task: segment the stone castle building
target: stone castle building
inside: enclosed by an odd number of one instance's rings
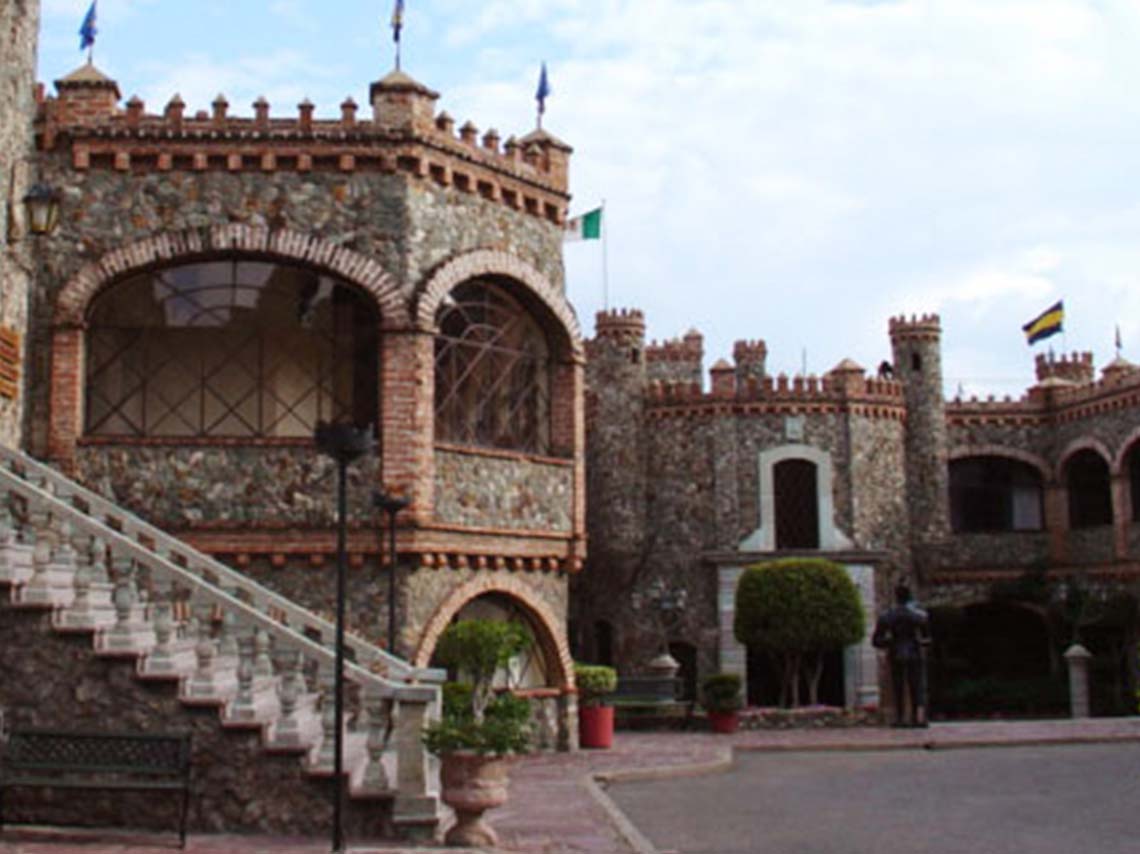
[[[1090,353],[1036,357],[1036,382],[1020,400],[945,400],[940,351],[941,324],[937,315],[890,320],[891,360],[872,377],[848,359],[821,377],[770,376],[763,341],[737,341],[733,363],[717,360],[704,384],[702,337],[694,331],[679,340],[647,343],[645,318],[636,310],[599,313],[594,337],[588,341],[587,436],[589,566],[576,582],[575,634],[582,655],[635,670],[666,644],[692,678],[726,668],[749,676],[753,702],[772,702],[773,678],[732,639],[733,595],[741,567],[775,557],[809,554],[833,558],[846,566],[861,590],[869,619],[886,601],[894,581],[908,580],[936,617],[931,686],[948,703],[961,679],[1023,680],[1058,670],[1055,610],[1064,606],[1066,583],[1077,581],[1094,602],[1081,617],[1083,639],[1095,648],[1100,710],[1123,710],[1135,683],[1135,602],[1127,593],[1140,574],[1140,370],[1119,357],[1096,377]],[[831,663],[831,703],[875,703],[879,681],[873,652],[866,642]],[[685,607],[653,625],[640,590],[684,591]],[[1014,589],[1032,579],[1044,589],[1019,598]]]

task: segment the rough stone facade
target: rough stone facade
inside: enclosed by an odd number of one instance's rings
[[[590,562],[574,588],[573,613],[578,648],[586,658],[611,658],[623,673],[637,673],[663,644],[662,629],[641,618],[633,604],[650,583],[661,582],[686,592],[685,609],[664,627],[665,640],[675,647],[694,647],[699,678],[726,666],[723,633],[732,620],[718,613],[716,573],[743,561],[805,552],[774,547],[761,510],[765,500],[763,459],[801,458],[827,462],[831,472],[830,493],[819,497],[821,511],[827,505],[839,539],[809,552],[875,568],[875,600],[886,603],[894,582],[906,578],[924,601],[943,607],[987,603],[994,583],[1044,569],[1055,583],[1078,577],[1106,596],[1140,578],[1140,537],[1133,509],[1139,503],[1140,370],[1119,358],[1095,381],[1091,354],[1037,360],[1037,383],[1021,401],[947,401],[943,398],[939,317],[893,318],[888,326],[893,359],[875,380],[847,359],[822,378],[767,376],[763,341],[740,341],[734,349],[735,365],[718,360],[702,386],[702,340],[695,331],[676,341],[645,345],[645,317],[636,309],[599,313],[594,338],[588,341],[588,442]],[[979,458],[1013,461],[1036,473],[1040,523],[1023,530],[971,530],[953,521],[954,479],[955,464]],[[1110,472],[1099,494],[1112,505],[1112,524],[1072,527],[1067,505],[1075,485],[1068,462],[1081,450],[1093,450]]]
[[[348,533],[351,627],[373,640],[386,644],[388,522],[372,505],[373,490],[395,492],[411,502],[397,518],[399,654],[431,656],[429,621],[441,598],[481,575],[511,575],[494,594],[516,599],[553,663],[568,658],[565,625],[568,576],[580,569],[585,555],[583,352],[577,323],[565,297],[560,244],[568,201],[569,147],[541,130],[503,141],[493,129],[481,135],[436,110],[438,95],[399,71],[372,85],[368,116],[349,98],[334,119],[318,119],[307,101],[283,119],[259,99],[248,118],[234,116],[221,96],[206,111],[192,112],[176,97],[154,114],[136,97],[123,102],[118,84],[89,64],[55,82],[55,93],[24,105],[21,115],[34,112],[38,172],[62,197],[59,227],[37,243],[37,274],[30,309],[26,448],[141,516],[317,610],[330,614],[335,560],[336,467],[306,437],[105,435],[89,432],[88,320],[94,299],[133,276],[211,260],[265,261],[335,277],[370,301],[378,318],[376,452],[348,467]],[[440,442],[434,414],[437,317],[455,287],[474,281],[490,282],[510,294],[543,332],[548,350],[548,446],[542,454]],[[574,691],[571,668],[550,664],[555,698]]]
[[[0,7],[0,90],[0,442],[17,447],[22,438],[27,340],[27,307],[33,260],[31,243],[35,238],[28,232],[23,199],[34,182],[31,133],[37,36],[40,6],[39,0],[11,0]]]

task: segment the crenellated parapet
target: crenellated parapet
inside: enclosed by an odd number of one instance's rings
[[[703,349],[703,336],[695,330],[691,330],[679,339],[672,339],[661,342],[653,341],[644,349],[649,379],[667,382],[684,382],[700,384],[702,375]]]
[[[1042,383],[1050,379],[1057,379],[1080,385],[1092,383],[1095,375],[1094,370],[1093,353],[1087,352],[1074,352],[1070,355],[1063,354],[1058,358],[1051,354],[1038,354],[1035,358],[1035,369],[1038,382]]]
[[[41,150],[69,149],[75,170],[107,170],[125,173],[182,171],[197,172],[365,172],[400,173],[477,196],[557,224],[564,223],[568,201],[568,167],[571,148],[542,129],[504,140],[494,128],[482,134],[468,121],[455,133],[454,122],[446,113],[434,114],[438,94],[398,71],[371,85],[372,119],[358,117],[358,105],[350,98],[341,104],[339,118],[316,119],[312,102],[302,100],[293,116],[273,118],[269,103],[261,97],[252,104],[253,117],[231,116],[228,101],[220,94],[207,110],[188,113],[180,96],[174,95],[160,114],[148,113],[142,100],[135,96],[120,109],[118,84],[90,64],[56,82],[57,97],[45,97],[40,89],[37,137]]]
[[[733,357],[736,367],[737,383],[744,383],[750,378],[762,379],[766,374],[767,345],[763,340],[739,340],[734,343],[733,352]]]
[[[892,341],[907,339],[930,340],[939,340],[941,333],[940,316],[936,314],[922,314],[924,315],[896,316],[889,319],[889,333]]]
[[[635,309],[616,309],[596,312],[595,325],[595,338],[625,345],[643,346],[646,326],[643,311]]]
[[[845,412],[882,419],[901,420],[905,419],[905,405],[902,385],[895,381],[868,377],[853,363],[846,362],[822,377],[811,375],[750,377],[743,383],[737,383],[735,369],[723,359],[711,368],[711,389],[707,392],[696,382],[651,380],[648,384],[646,396],[647,415],[652,419],[728,412],[742,414],[821,414]]]

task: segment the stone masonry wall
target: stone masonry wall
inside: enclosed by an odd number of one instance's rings
[[[486,453],[437,449],[435,453],[435,517],[438,522],[467,526],[568,533],[572,528],[570,514],[573,485],[573,469],[569,464],[553,463]]]
[[[22,199],[35,180],[31,164],[34,72],[40,7],[39,0],[6,0],[0,7],[0,114],[0,328],[19,334],[17,363],[26,359],[27,304],[33,255],[33,237],[27,233]],[[23,412],[22,381],[19,375],[6,393],[0,394],[0,442],[13,447],[21,445]],[[25,373],[22,365],[17,365],[18,374]]]
[[[189,732],[193,735],[192,792],[188,825],[191,833],[256,831],[293,835],[324,835],[331,823],[331,795],[326,783],[303,775],[300,755],[268,755],[261,749],[258,729],[222,729],[216,707],[189,709],[178,702],[175,682],[141,682],[134,677],[135,660],[95,657],[89,633],[62,635],[50,630],[50,616],[41,611],[15,610],[6,604],[6,595],[0,602],[0,701],[13,725],[98,731]],[[5,794],[5,818],[15,821],[34,819],[38,824],[93,824],[131,828],[146,827],[174,833],[180,797],[141,793],[91,793],[83,797],[53,798],[21,793]],[[382,801],[357,802],[347,799],[346,830],[354,838],[390,836],[390,804]]]

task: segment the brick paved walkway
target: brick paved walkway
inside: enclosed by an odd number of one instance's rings
[[[613,750],[539,755],[520,760],[513,770],[510,803],[488,815],[501,836],[501,850],[529,854],[625,854],[649,850],[646,843],[603,793],[609,780],[672,776],[713,771],[730,763],[732,750],[802,751],[809,750],[937,749],[989,745],[1140,741],[1140,717],[1067,721],[937,723],[926,729],[865,728],[742,732],[732,737],[698,733],[618,733]],[[178,850],[173,836],[151,836],[104,833],[69,835],[12,829],[0,836],[0,854],[169,854]],[[190,836],[186,850],[192,854],[229,854],[233,852],[264,852],[268,854],[320,854],[329,850],[327,840],[245,836]],[[413,852],[426,854],[444,849],[352,845],[353,854]]]

